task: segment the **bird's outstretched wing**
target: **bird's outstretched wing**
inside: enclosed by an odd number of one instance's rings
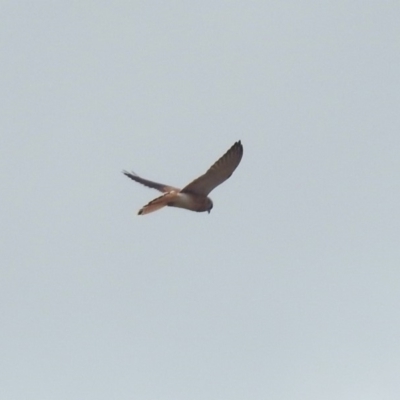
[[[243,154],[243,147],[240,141],[238,141],[216,162],[209,169],[205,174],[199,177],[183,188],[180,192],[197,194],[207,196],[212,190],[230,177],[241,161]]]
[[[144,179],[139,176],[133,172],[130,173],[126,171],[123,171],[124,174],[133,180],[146,186],[160,191],[161,192],[166,193],[172,191],[180,191],[180,189],[167,185],[159,183]]]

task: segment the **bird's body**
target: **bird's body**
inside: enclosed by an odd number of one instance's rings
[[[156,198],[139,210],[138,215],[144,215],[150,213],[167,206],[182,208],[198,212],[211,211],[213,204],[212,200],[207,195],[217,186],[230,177],[240,162],[243,154],[243,148],[239,140],[203,175],[193,181],[182,189],[180,189],[167,185],[144,179],[134,173],[130,173],[125,171],[123,173],[133,180],[146,186],[164,192],[161,196]]]

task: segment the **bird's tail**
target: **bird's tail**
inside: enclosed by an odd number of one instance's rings
[[[165,193],[165,194],[152,200],[146,205],[139,210],[138,215],[144,215],[158,210],[168,205],[169,202],[171,197],[171,193]]]

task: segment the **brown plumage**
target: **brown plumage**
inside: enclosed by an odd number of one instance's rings
[[[198,212],[206,211],[210,212],[213,206],[212,200],[207,196],[211,191],[230,177],[241,161],[243,154],[243,146],[239,140],[217,161],[208,169],[206,173],[197,178],[186,186],[181,190],[171,186],[144,179],[132,172],[123,171],[124,174],[133,180],[146,186],[160,191],[165,194],[151,201],[140,210],[138,214],[143,215],[153,212],[165,206],[169,206],[182,208]]]

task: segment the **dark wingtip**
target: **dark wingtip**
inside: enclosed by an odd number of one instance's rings
[[[236,141],[232,147],[236,147],[243,148],[241,141],[242,140],[237,140],[239,141]]]
[[[238,140],[232,147],[239,150],[239,151],[243,153],[243,146],[241,142],[241,140]]]
[[[142,215],[143,211],[143,209],[140,209],[138,213],[138,215]]]
[[[122,170],[122,173],[127,176],[129,177],[133,175],[134,176],[138,176],[135,172],[131,171],[133,172],[129,172],[125,170]]]

